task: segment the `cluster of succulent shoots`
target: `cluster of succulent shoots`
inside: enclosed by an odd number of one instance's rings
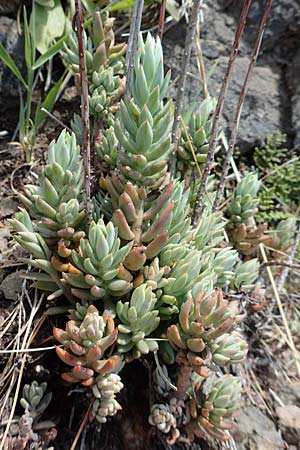
[[[205,163],[209,145],[212,129],[213,119],[213,115],[216,105],[216,99],[209,97],[202,101],[198,108],[194,111],[190,108],[184,113],[182,115],[180,131],[180,144],[177,150],[178,159],[177,162],[177,168],[179,175],[184,172],[184,177],[187,183],[191,177],[192,172],[196,165],[201,169]]]
[[[23,388],[20,404],[24,411],[21,416],[14,416],[10,428],[8,436],[4,442],[4,448],[8,450],[31,448],[43,448],[47,449],[49,444],[56,438],[57,432],[55,427],[55,423],[50,420],[40,420],[52,399],[52,393],[50,392],[46,394],[47,385],[46,381],[40,384],[36,381],[34,381],[29,385],[26,384]],[[2,438],[2,430],[0,424],[0,435]]]
[[[296,229],[296,219],[292,217],[278,222],[276,228],[267,232],[268,223],[256,223],[254,218],[256,213],[259,200],[256,196],[260,188],[260,182],[256,173],[248,173],[242,180],[238,182],[233,194],[232,198],[227,208],[227,214],[229,218],[227,226],[227,231],[233,246],[237,250],[247,258],[257,256],[259,244],[263,244],[270,248],[269,257],[272,259],[281,258],[288,252],[293,240]],[[254,264],[254,258],[248,262]]]
[[[229,300],[230,294],[253,289],[258,273],[257,260],[242,262],[240,253],[224,240],[226,222],[221,211],[212,212],[213,192],[206,197],[204,210],[196,229],[191,226],[192,196],[184,180],[172,178],[168,170],[168,158],[172,149],[170,133],[172,128],[174,110],[171,100],[167,100],[170,74],[164,75],[162,47],[159,39],[148,35],[145,41],[140,37],[131,79],[130,94],[116,103],[115,77],[122,77],[124,45],[114,44],[111,19],[103,23],[100,14],[96,11],[91,37],[86,39],[87,60],[91,95],[90,100],[99,139],[99,116],[102,122],[101,139],[93,141],[100,158],[99,184],[93,193],[93,222],[88,224],[84,209],[83,170],[79,147],[74,135],[63,131],[56,142],[50,143],[47,164],[43,167],[38,186],[28,186],[21,198],[24,206],[11,221],[17,242],[32,255],[30,259],[22,259],[36,269],[26,275],[37,289],[47,292],[49,304],[63,306],[70,310],[65,329],[55,328],[53,334],[58,342],[57,355],[70,370],[64,369],[62,377],[66,383],[79,383],[88,390],[94,399],[89,419],[104,423],[121,409],[118,396],[123,386],[121,378],[123,365],[141,357],[155,359],[166,388],[159,388],[161,377],[157,377],[157,398],[148,421],[172,443],[184,436],[190,438],[208,436],[227,439],[226,430],[240,394],[240,384],[235,377],[224,375],[213,381],[210,393],[201,389],[204,383],[222,373],[219,368],[243,361],[248,347],[237,329],[240,318],[237,305]],[[197,160],[202,163],[210,136],[214,101],[206,100],[189,124],[190,139],[199,150]],[[256,180],[247,178],[252,187],[246,201],[239,192],[230,211],[236,223],[252,214],[256,205]],[[66,62],[78,73],[77,45],[72,37],[64,51]],[[189,147],[186,141],[178,156],[185,160]],[[170,381],[163,364],[174,367]],[[76,129],[77,139],[81,142],[79,125]]]

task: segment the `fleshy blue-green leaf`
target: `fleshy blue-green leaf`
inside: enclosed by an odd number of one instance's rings
[[[34,71],[44,64],[59,52],[67,38],[67,36],[66,35],[61,38],[54,44],[43,54],[37,59],[33,66]]]

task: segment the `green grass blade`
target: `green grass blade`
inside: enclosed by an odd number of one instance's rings
[[[32,45],[28,22],[27,18],[27,14],[25,6],[24,6],[23,10],[24,24],[24,28],[25,48],[25,59],[26,65],[28,69],[32,69],[34,56],[33,53],[33,45]]]
[[[19,114],[19,138],[21,143],[25,142],[24,141],[25,133],[25,111],[24,102],[22,94],[20,94]]]
[[[10,70],[16,77],[24,86],[27,90],[27,85],[22,75],[11,57],[3,46],[1,42],[0,43],[0,58],[3,62]]]
[[[124,9],[128,9],[133,8],[135,2],[133,1],[135,0],[120,0],[109,8],[111,12],[112,11],[116,11]]]
[[[59,52],[67,38],[67,34],[61,38],[53,45],[43,54],[39,57],[33,65],[32,69],[35,70],[37,69],[44,64]]]

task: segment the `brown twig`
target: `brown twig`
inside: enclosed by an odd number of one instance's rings
[[[92,400],[81,423],[74,439],[70,448],[70,450],[75,450],[77,444],[83,430],[88,420],[89,416],[93,403],[93,401]]]
[[[131,74],[137,49],[139,31],[140,31],[143,10],[144,0],[136,0],[134,6],[128,41],[125,66],[126,66],[126,85],[125,92],[128,96],[130,93],[130,86]]]
[[[163,37],[164,27],[165,18],[166,6],[166,1],[168,0],[161,0],[160,13],[158,24],[158,33],[157,33],[160,39],[161,41]]]
[[[219,128],[219,124],[229,83],[232,73],[234,64],[237,57],[241,39],[252,0],[244,0],[242,11],[239,20],[231,53],[229,59],[226,72],[218,99],[213,121],[211,138],[208,152],[199,190],[197,194],[192,222],[195,227],[199,220],[202,210],[203,198],[206,190],[206,186],[213,162],[217,143],[217,139]]]
[[[279,261],[269,261],[261,264],[260,267],[260,271],[264,269],[268,266],[280,266],[290,269],[300,270],[300,265],[298,264],[293,264],[290,262],[286,261],[282,261],[278,260]],[[298,243],[299,245],[299,242]]]
[[[76,13],[75,17],[76,23],[76,30],[78,43],[80,75],[81,93],[81,106],[82,128],[82,149],[83,153],[84,175],[85,203],[87,220],[88,224],[92,221],[91,187],[90,185],[91,181],[90,152],[90,129],[88,91],[88,84],[86,62],[86,58],[83,34],[83,13],[81,0],[76,0],[75,3]]]
[[[189,24],[186,33],[184,53],[182,63],[178,84],[177,91],[175,107],[174,120],[172,131],[172,135],[173,149],[170,157],[169,168],[170,171],[173,176],[175,175],[176,167],[176,155],[178,139],[178,132],[181,114],[183,106],[185,84],[186,84],[187,71],[190,59],[191,51],[195,35],[196,26],[202,1],[203,0],[194,0],[189,19]]]
[[[231,160],[239,126],[240,119],[243,106],[247,92],[248,86],[249,81],[253,72],[254,67],[256,63],[259,52],[267,20],[269,16],[273,0],[267,0],[266,2],[265,9],[260,25],[251,58],[239,98],[236,109],[232,128],[229,142],[229,146],[223,166],[222,174],[218,188],[217,193],[213,207],[214,212],[219,206],[223,196],[224,187],[230,164],[230,160]]]
[[[71,133],[72,133],[72,130],[65,124],[53,114],[46,109],[45,108],[41,108],[42,113],[43,112],[53,120],[59,124],[61,126],[66,129]]]

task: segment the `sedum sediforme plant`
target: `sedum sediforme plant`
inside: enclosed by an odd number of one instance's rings
[[[55,143],[50,144],[47,164],[43,170],[38,186],[29,186],[21,199],[28,212],[23,208],[11,222],[18,242],[31,256],[30,265],[39,270],[26,275],[34,281],[34,286],[48,293],[48,302],[58,301],[70,311],[65,328],[55,328],[53,334],[58,342],[57,355],[68,368],[61,375],[65,382],[82,385],[93,400],[90,418],[102,424],[122,408],[118,395],[123,388],[122,367],[135,359],[155,359],[158,365],[155,381],[159,387],[148,421],[172,444],[181,437],[213,436],[226,440],[223,420],[231,418],[239,393],[239,382],[232,376],[222,376],[209,391],[201,389],[205,379],[222,367],[241,362],[248,348],[237,328],[240,318],[236,306],[229,301],[229,293],[250,290],[255,282],[258,270],[256,261],[250,267],[242,262],[237,251],[225,242],[224,235],[226,220],[221,212],[212,212],[213,192],[208,192],[203,213],[195,229],[191,225],[193,198],[183,179],[172,178],[168,171],[168,157],[172,148],[170,134],[173,121],[173,102],[167,99],[170,74],[164,74],[161,42],[149,34],[145,41],[140,37],[131,80],[130,95],[123,97],[116,112],[103,116],[103,138],[97,147],[103,163],[94,199],[94,221],[88,225],[85,220],[82,164],[74,135],[63,132]],[[240,191],[235,198],[235,217],[248,220],[256,206],[257,179],[247,178],[247,201],[240,201],[241,208],[236,212]],[[105,49],[106,67],[113,68],[119,59],[110,59],[112,47],[93,42],[92,55]],[[167,366],[171,364],[175,366],[169,379]],[[102,102],[91,94],[95,107]],[[95,70],[90,76],[90,86],[94,85]],[[210,129],[207,125],[205,141],[210,139]],[[203,117],[209,121],[210,108]],[[256,185],[250,191],[248,183]],[[197,391],[193,388],[196,376]]]
[[[46,381],[40,384],[35,380],[30,384],[26,384],[23,388],[20,400],[20,404],[24,411],[21,416],[14,416],[10,427],[8,435],[4,441],[4,448],[9,450],[30,448],[35,449],[43,448],[47,449],[49,444],[56,438],[57,432],[55,427],[55,423],[50,420],[40,420],[50,403],[52,398],[52,392],[45,394],[47,386]],[[2,439],[3,433],[3,427],[8,417],[4,414],[2,423],[0,426],[0,436]],[[54,447],[49,446],[49,449]]]
[[[107,131],[103,131],[103,125],[105,121],[112,122],[115,113],[118,109],[118,103],[119,97],[123,94],[125,86],[124,67],[125,60],[124,55],[127,47],[125,43],[116,44],[113,26],[114,22],[114,18],[104,17],[96,7],[93,16],[93,22],[87,33],[84,30],[84,41],[87,73],[89,82],[89,108],[92,119],[91,124],[91,133],[96,151],[103,157],[102,142],[103,138],[111,144],[115,141],[110,132],[106,137]],[[74,74],[76,83],[79,87],[80,75],[79,60],[76,34],[74,31],[70,33],[68,40],[64,45],[62,52],[63,60],[65,64]],[[82,125],[79,115],[75,114],[71,125],[79,142],[82,142]]]
[[[238,251],[247,256],[256,254],[259,244],[264,242],[269,238],[264,234],[267,228],[267,224],[262,224],[256,225],[254,218],[255,215],[258,211],[259,200],[257,195],[261,184],[256,173],[248,173],[242,180],[238,182],[232,196],[232,198],[227,208],[227,213],[229,217],[229,221],[227,225],[227,231],[233,245]]]

